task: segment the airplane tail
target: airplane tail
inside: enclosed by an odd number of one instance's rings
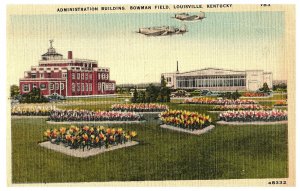
[[[187,28],[188,27],[184,24],[181,28],[181,31],[186,32],[188,31]]]
[[[205,15],[205,13],[201,11],[198,16],[198,18],[202,20],[202,19],[206,18]]]

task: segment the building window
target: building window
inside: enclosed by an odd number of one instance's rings
[[[79,81],[80,77],[80,73],[77,73],[77,78]]]
[[[81,83],[81,91],[84,91],[84,83]]]
[[[31,74],[31,78],[36,78],[36,74]]]
[[[101,79],[105,79],[105,74],[103,72],[101,75]]]
[[[89,83],[89,91],[92,91],[92,83]]]
[[[81,80],[84,80],[84,73],[81,73]]]
[[[23,92],[29,92],[29,85],[27,84],[23,84]]]
[[[61,83],[60,85],[60,89],[63,90],[64,90],[64,83]]]
[[[114,90],[114,83],[106,83],[105,86],[105,90],[110,90],[108,91]]]
[[[77,90],[79,93],[80,89],[80,83],[77,83]]]
[[[59,83],[55,83],[55,89],[58,90],[59,90]]]
[[[44,74],[42,72],[40,75],[40,78],[44,78]]]
[[[115,90],[115,84],[113,83],[111,84],[112,90]]]
[[[52,90],[54,89],[54,84],[52,83],[49,84],[49,89]]]
[[[98,78],[100,81],[101,77],[101,74],[99,72],[98,74]]]
[[[98,91],[102,90],[101,89],[101,83],[99,81],[98,86]]]
[[[87,82],[86,85],[86,91],[89,91],[89,86]]]
[[[46,84],[40,84],[40,88],[41,90],[45,90],[46,88]]]
[[[75,92],[75,83],[72,83],[72,92]]]
[[[89,79],[92,80],[92,73],[89,74]]]
[[[75,79],[75,73],[72,73],[72,79]]]
[[[88,73],[86,73],[85,76],[85,80],[88,80]]]
[[[66,78],[67,76],[66,72],[65,74],[64,72],[62,75],[62,78]]]

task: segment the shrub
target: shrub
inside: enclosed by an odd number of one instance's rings
[[[23,103],[40,103],[49,102],[49,101],[46,97],[42,95],[39,88],[33,88],[29,93],[25,94],[22,95],[20,102]]]

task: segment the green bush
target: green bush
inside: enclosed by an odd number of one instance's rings
[[[164,77],[162,76],[161,82],[161,86],[154,86],[153,84],[149,84],[145,91],[137,91],[135,88],[132,99],[131,100],[132,103],[142,103],[161,102],[170,102],[170,95],[171,91],[167,86],[166,88],[166,83]]]
[[[221,95],[220,96],[224,99],[231,99],[236,100],[240,98],[241,96],[241,95],[237,90],[234,92],[227,92],[221,93]]]
[[[23,94],[21,98],[20,103],[38,103],[49,102],[49,101],[46,97],[42,95],[39,88],[33,88],[29,93],[25,94]]]

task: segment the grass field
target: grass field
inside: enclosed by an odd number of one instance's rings
[[[226,126],[217,125],[211,132],[198,136],[171,131],[159,128],[159,121],[155,119],[153,115],[146,115],[147,122],[140,124],[107,125],[113,127],[119,127],[137,131],[140,144],[132,147],[109,152],[84,159],[72,157],[40,147],[37,143],[43,140],[43,133],[47,128],[56,127],[61,127],[61,125],[47,125],[44,119],[12,119],[12,183],[75,182],[121,181],[162,180],[232,179],[253,178],[282,178],[288,176],[288,166],[287,125],[253,126]],[[195,105],[168,103],[170,109],[183,109],[205,113],[213,107],[208,105]],[[111,103],[101,102],[91,106],[80,105],[76,107],[87,109],[91,107],[96,110],[110,108]],[[218,114],[209,114],[215,121]]]

